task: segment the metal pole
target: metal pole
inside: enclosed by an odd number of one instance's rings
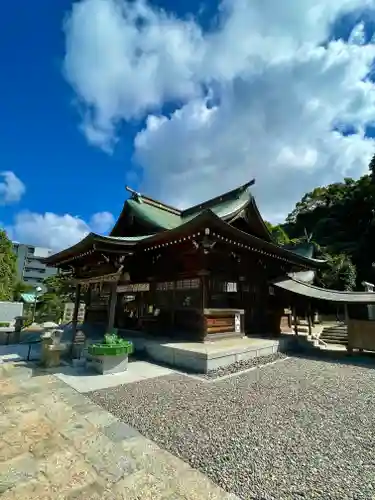
[[[36,311],[37,297],[37,293],[35,293],[35,296],[33,308],[32,319],[32,323],[34,323]]]

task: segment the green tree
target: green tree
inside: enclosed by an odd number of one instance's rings
[[[288,235],[284,229],[281,225],[275,225],[275,226],[270,223],[266,221],[265,222],[265,223],[273,238],[273,239],[276,243],[280,245],[284,245],[289,244],[290,240]]]
[[[327,253],[323,255],[327,262],[326,266],[317,272],[317,283],[322,287],[336,290],[347,291],[351,291],[355,288],[357,275],[356,268],[349,257],[345,254],[331,255]]]
[[[17,279],[14,283],[13,288],[13,301],[21,301],[22,297],[20,296],[25,293],[34,293],[34,287],[22,281]]]
[[[62,275],[49,276],[43,281],[47,291],[41,296],[37,309],[37,318],[38,322],[53,321],[57,323],[61,320],[66,302],[74,300],[75,287],[73,285],[69,277]]]
[[[13,251],[12,243],[8,237],[6,231],[0,228],[0,300],[5,301],[9,301],[13,299],[13,292],[14,284],[16,280],[16,256]]]

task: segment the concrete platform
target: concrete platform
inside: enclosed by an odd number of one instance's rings
[[[142,361],[129,362],[128,370],[120,373],[101,375],[89,371],[84,367],[77,367],[65,366],[54,372],[55,376],[79,392],[84,393],[131,383],[143,380],[173,374],[173,370]]]
[[[241,361],[256,357],[264,356],[285,350],[292,336],[282,336],[278,339],[269,339],[250,337],[218,340],[210,343],[190,343],[165,341],[136,336],[132,336],[128,334],[126,338],[133,341],[136,352],[143,352],[153,360],[164,363],[171,366],[187,369],[191,371],[203,373]]]

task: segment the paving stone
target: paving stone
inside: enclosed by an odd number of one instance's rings
[[[104,497],[107,500],[109,492],[106,492],[103,486],[97,482],[95,482],[83,488],[76,489],[71,492],[66,496],[66,500],[103,500]]]
[[[153,475],[143,471],[138,471],[119,481],[112,489],[112,491],[118,500],[133,500],[137,499],[148,500],[157,500],[162,499],[165,492],[165,483]]]
[[[121,447],[115,443],[110,442],[105,444],[99,444],[101,440],[96,440],[91,443],[91,446],[88,446],[84,452],[85,459],[92,465],[100,476],[107,481],[113,483],[118,481],[125,475],[133,473],[136,469],[136,462],[126,455]]]
[[[114,416],[108,412],[96,406],[96,410],[90,412],[85,415],[86,420],[87,420],[94,425],[99,428],[107,426],[115,422],[118,422],[118,419]]]
[[[2,396],[1,399],[1,403],[2,405],[1,410],[3,414],[13,416],[11,415],[22,413],[26,413],[35,410],[36,404],[32,401],[21,394],[17,394],[12,397]]]
[[[12,380],[8,379],[2,379],[4,380],[0,380],[0,393],[2,397],[6,396],[7,395],[12,395],[16,394],[20,391],[18,387]]]
[[[38,465],[31,454],[25,454],[12,460],[0,464],[0,493],[2,493],[19,483],[25,482],[34,477],[39,473]]]
[[[36,478],[25,483],[22,483],[7,491],[1,495],[1,500],[56,500],[59,498],[57,493],[52,488],[50,483],[46,479],[43,475]],[[62,500],[61,495],[60,498]]]
[[[8,415],[0,413],[0,436],[9,428],[12,426],[12,422],[9,417],[10,417],[8,413]]]
[[[45,460],[40,462],[40,468],[50,482],[53,488],[61,493],[66,493],[72,490],[85,487],[97,480],[97,475],[92,467],[82,459],[78,453],[67,450],[62,450],[51,455]]]
[[[0,444],[0,462],[5,462],[16,457],[24,454],[30,451],[30,447],[32,443],[28,438],[28,437],[21,432],[17,430],[10,430],[2,434],[2,440]]]
[[[68,440],[72,442],[73,446],[77,449],[81,450],[83,445],[91,439],[95,439],[97,435],[97,428],[83,417],[76,415],[78,416],[73,416],[60,427],[59,430],[60,434]]]
[[[29,445],[23,442],[21,446],[16,443],[12,445],[8,443],[1,439],[0,440],[0,463],[5,462],[25,453],[30,450],[29,449]]]
[[[51,455],[61,450],[66,450],[71,447],[71,443],[62,436],[56,432],[56,433],[50,436],[49,437],[33,443],[29,448],[29,451],[33,454],[36,459],[46,459]]]
[[[92,402],[87,398],[83,397],[82,398],[82,394],[81,397],[80,401],[76,403],[72,402],[70,402],[72,409],[76,412],[85,415],[88,413],[93,412],[98,410],[98,406]]]
[[[108,438],[115,442],[120,442],[120,441],[140,436],[140,433],[135,429],[127,424],[120,422],[115,422],[107,426],[103,427],[102,431]]]
[[[39,445],[44,441],[49,439],[55,431],[52,423],[48,421],[35,411],[23,414],[20,414],[19,420],[16,425],[13,424],[2,433],[2,439],[3,443],[0,446],[0,461],[4,461],[27,452],[32,451],[34,445]]]
[[[56,428],[59,428],[66,423],[67,420],[74,418],[75,413],[69,405],[64,402],[60,401],[56,401],[52,399],[45,402],[39,406],[39,411],[45,415],[50,421],[54,422]]]

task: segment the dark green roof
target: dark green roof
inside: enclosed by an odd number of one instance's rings
[[[245,214],[249,224],[250,231],[268,241],[273,240],[258,210],[250,189],[255,181],[253,180],[235,189],[207,201],[183,210],[172,207],[131,190],[132,196],[125,203],[122,211],[110,235],[114,237],[131,236],[139,230],[139,225],[143,228],[141,233],[156,233],[176,228],[195,218],[204,211],[209,210],[223,220],[230,223],[240,214]]]
[[[303,256],[307,258],[313,258],[314,254],[315,246],[311,243],[300,243],[302,244],[292,245],[285,245],[284,248],[289,250],[299,255]]]

